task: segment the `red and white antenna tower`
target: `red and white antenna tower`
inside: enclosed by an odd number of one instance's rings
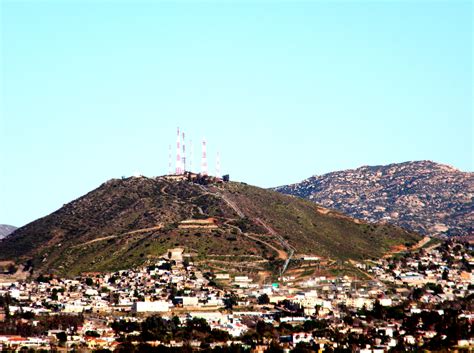
[[[181,160],[180,149],[181,151],[180,142],[180,131],[178,126],[177,131],[177,141],[176,160],[176,174],[178,175],[182,174],[181,163],[182,162]]]
[[[216,176],[217,178],[221,178],[221,169],[220,158],[220,154],[221,153],[217,152],[216,159]]]
[[[169,145],[169,156],[168,171],[168,175],[171,175],[172,173],[172,158],[171,145]]]
[[[190,140],[189,145],[189,171],[192,172],[193,170],[193,149],[192,140]]]
[[[185,173],[186,169],[186,157],[185,140],[185,134],[186,133],[182,132],[182,150],[183,154],[182,159],[182,173]]]
[[[202,141],[202,155],[201,170],[201,174],[207,176],[208,174],[207,156],[206,147],[206,141],[204,138]]]

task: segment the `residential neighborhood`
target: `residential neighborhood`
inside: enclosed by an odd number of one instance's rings
[[[116,351],[120,352],[139,351],[145,346],[156,351],[183,351],[187,350],[220,351],[234,347],[235,351],[248,352],[356,352],[367,353],[415,351],[420,348],[434,350],[449,347],[468,352],[474,348],[473,324],[474,320],[474,278],[472,272],[474,261],[472,245],[449,241],[438,243],[415,251],[396,254],[390,257],[355,264],[361,275],[357,278],[320,276],[301,281],[291,277],[277,278],[274,282],[261,284],[245,274],[234,276],[224,273],[203,272],[194,266],[192,259],[182,248],[171,249],[157,263],[139,268],[108,273],[85,273],[80,277],[69,279],[43,274],[33,280],[0,283],[0,348],[4,351]]]

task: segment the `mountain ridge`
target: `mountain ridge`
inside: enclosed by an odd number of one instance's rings
[[[10,225],[4,224],[0,224],[0,240],[6,237],[11,234],[11,233],[17,229],[17,227]]]
[[[324,206],[369,222],[388,222],[422,234],[445,235],[469,235],[473,233],[472,222],[473,224],[474,173],[461,171],[451,166],[424,160],[372,166],[362,166],[358,168],[339,171],[313,176],[297,183],[277,187],[272,189],[283,193],[308,199]]]

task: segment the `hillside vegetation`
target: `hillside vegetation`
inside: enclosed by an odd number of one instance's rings
[[[371,225],[350,218],[318,206],[311,202],[263,189],[236,182],[203,186],[185,180],[177,181],[165,177],[153,178],[114,179],[47,216],[18,229],[9,237],[0,242],[0,260],[14,260],[18,263],[31,263],[37,272],[49,271],[64,275],[74,275],[82,272],[125,269],[148,262],[167,253],[168,249],[182,247],[192,256],[192,260],[199,265],[215,271],[246,271],[258,273],[277,273],[287,266],[291,267],[303,254],[319,256],[327,266],[339,262],[379,257],[399,244],[411,245],[419,240],[419,236],[388,225]],[[197,222],[179,223],[188,220],[205,220],[210,218],[207,222]]]

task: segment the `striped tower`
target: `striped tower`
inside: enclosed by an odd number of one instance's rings
[[[168,175],[171,175],[172,173],[172,158],[171,145],[169,145],[169,156],[168,171]]]
[[[207,156],[206,145],[206,141],[204,138],[202,141],[202,155],[201,170],[201,174],[207,176],[208,174]]]
[[[185,134],[186,133],[182,132],[182,153],[183,151],[182,160],[182,172],[185,173],[186,169],[186,157],[185,140]]]
[[[220,158],[220,154],[221,153],[217,152],[216,159],[216,172],[215,170],[216,176],[217,178],[221,178],[221,169]]]
[[[190,140],[189,145],[189,171],[192,172],[193,172],[193,149],[192,140]]]
[[[177,137],[176,162],[176,175],[178,175],[182,174],[181,163],[181,157],[180,152],[181,154],[180,137],[180,131],[178,126],[177,131]]]

